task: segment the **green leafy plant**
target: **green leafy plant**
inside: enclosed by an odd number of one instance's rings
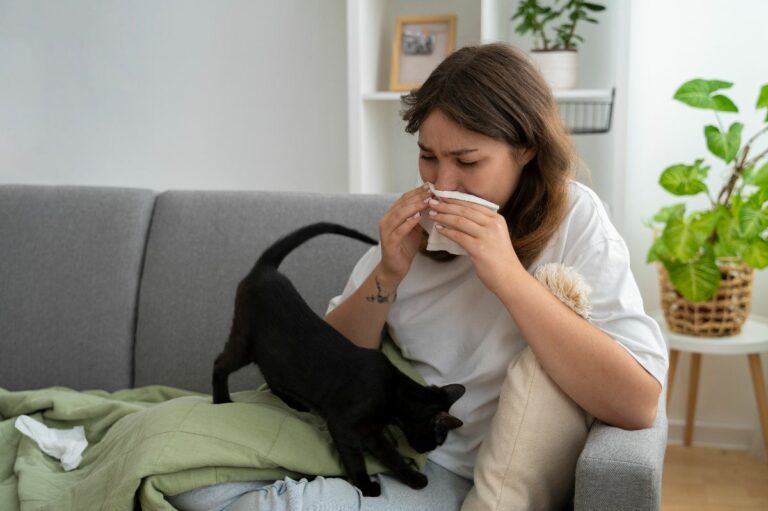
[[[542,6],[539,0],[521,0],[516,12],[510,20],[521,20],[515,29],[517,33],[523,35],[529,32],[534,33],[536,50],[575,50],[578,44],[585,40],[575,32],[577,23],[581,20],[592,23],[597,23],[596,19],[590,17],[590,12],[598,12],[606,9],[603,5],[587,2],[583,0],[565,0],[559,10],[555,7],[561,0],[554,0],[554,4],[549,6]],[[548,37],[546,29],[552,25],[553,37]],[[560,18],[567,20],[555,25]]]
[[[721,275],[717,263],[718,258],[737,258],[756,270],[768,267],[768,161],[768,149],[754,150],[757,140],[768,131],[768,110],[762,127],[742,145],[743,123],[733,121],[727,129],[722,124],[719,112],[732,113],[739,110],[730,98],[718,92],[731,87],[733,83],[719,80],[694,79],[683,84],[673,98],[690,106],[713,111],[717,124],[704,126],[704,135],[709,151],[729,166],[722,188],[715,199],[711,194],[706,181],[710,167],[700,158],[689,164],[679,163],[666,168],[660,176],[659,183],[664,189],[676,196],[692,196],[705,193],[711,205],[707,210],[686,213],[686,203],[678,203],[662,208],[647,225],[658,233],[647,255],[647,262],[660,261],[664,266],[675,289],[693,303],[709,300],[719,290]],[[756,109],[768,108],[768,83],[759,90]]]

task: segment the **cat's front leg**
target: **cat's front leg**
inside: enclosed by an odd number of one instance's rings
[[[367,497],[374,497],[379,496],[381,492],[379,483],[371,480],[366,470],[363,452],[363,444],[358,434],[352,429],[343,424],[329,421],[328,425],[329,431],[339,453],[342,464],[351,483],[361,490],[362,494]]]
[[[376,428],[372,428],[363,435],[364,443],[368,450],[388,468],[393,471],[397,478],[402,482],[412,488],[417,489],[421,489],[428,485],[428,479],[425,475],[411,467],[401,456],[394,445],[388,441],[384,434],[382,429]]]

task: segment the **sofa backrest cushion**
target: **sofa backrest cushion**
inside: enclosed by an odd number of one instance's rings
[[[77,389],[95,388],[113,390],[131,387],[136,304],[143,253],[154,200],[154,192],[147,190],[92,187],[0,185],[0,386],[10,390],[30,389],[51,386],[65,386]]]
[[[362,231],[378,240],[378,221],[395,197],[382,195],[324,194],[269,192],[169,191],[158,196],[148,242],[145,266],[140,293],[136,346],[136,386],[161,384],[209,393],[213,361],[226,342],[233,315],[235,292],[238,283],[252,267],[259,254],[277,239],[302,226],[319,221],[337,222]],[[309,241],[290,254],[280,266],[317,314],[323,314],[330,299],[341,292],[355,263],[369,246],[358,241],[335,235],[323,235]],[[264,381],[255,366],[251,365],[230,376],[230,390],[255,388]]]

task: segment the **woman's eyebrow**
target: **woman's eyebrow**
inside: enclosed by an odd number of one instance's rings
[[[448,151],[446,154],[450,156],[458,156],[473,152],[479,150],[476,148],[464,148]],[[423,151],[432,153],[434,151],[430,149],[426,146],[421,143],[422,142],[417,142],[417,144]]]

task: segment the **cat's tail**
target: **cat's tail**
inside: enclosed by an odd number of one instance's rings
[[[292,251],[300,245],[313,237],[323,234],[339,234],[362,241],[369,244],[377,244],[378,242],[372,238],[360,232],[342,225],[328,222],[320,222],[305,226],[281,238],[263,252],[257,261],[254,269],[260,267],[268,267],[277,268],[285,257]]]

